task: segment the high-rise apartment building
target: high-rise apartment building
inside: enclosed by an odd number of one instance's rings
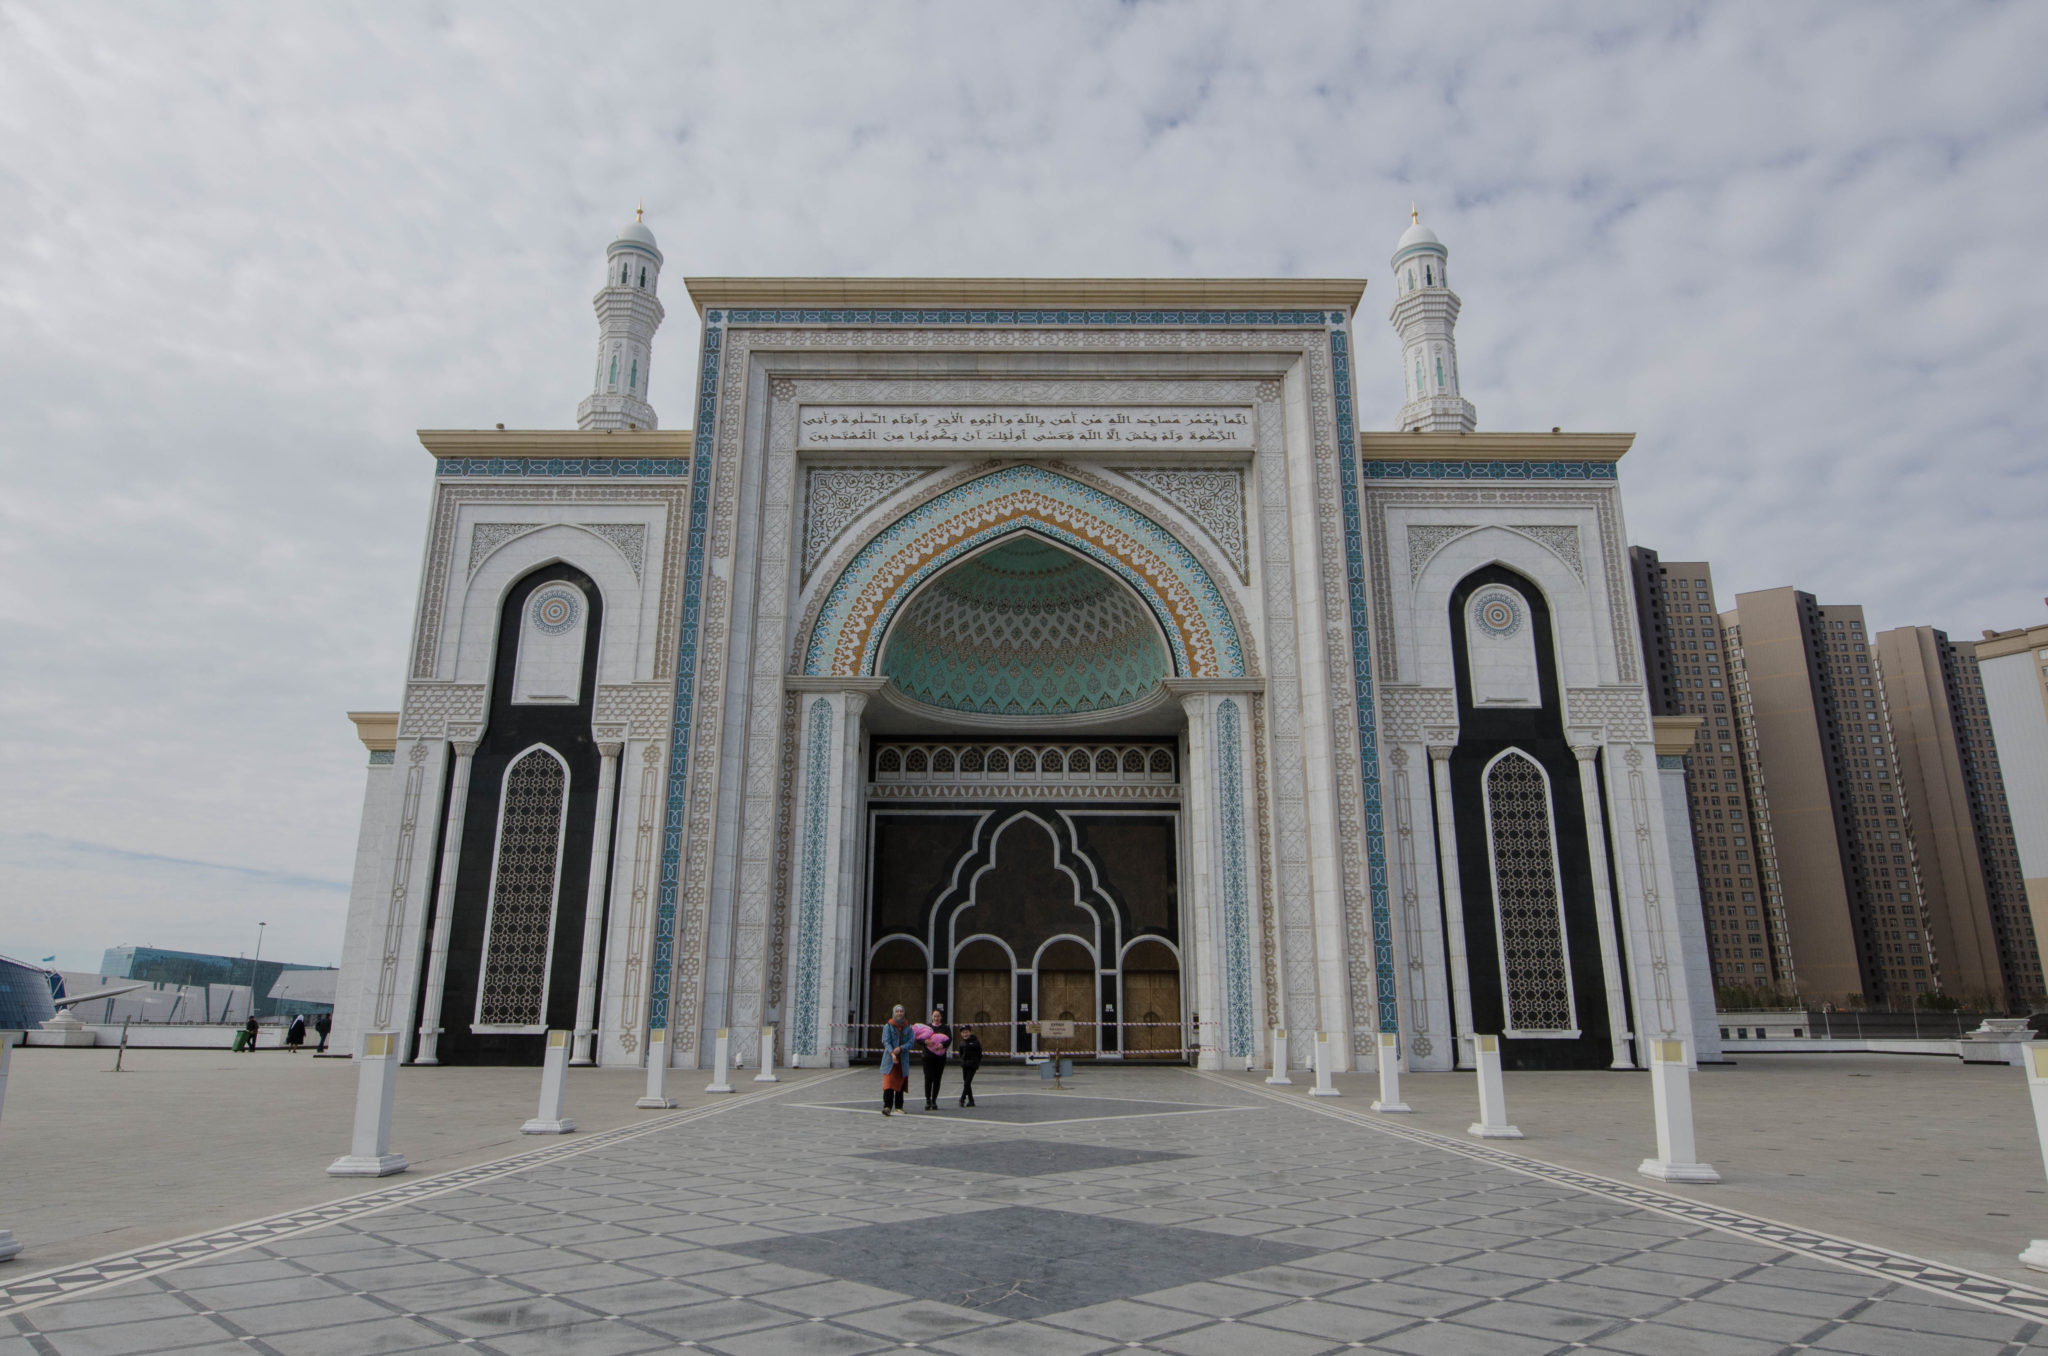
[[[1726,643],[1715,607],[1711,570],[1706,562],[1665,562],[1649,548],[1631,547],[1631,563],[1653,716],[1697,716],[1701,725],[1684,763],[1701,898],[1716,991],[1732,1002],[1772,995],[1789,997],[1796,988],[1788,957],[1783,913],[1768,844],[1768,823],[1757,813],[1731,708]]]
[[[1809,1003],[1829,1002],[1901,1008],[1944,988],[1941,954],[1932,936],[1918,878],[1911,824],[1900,790],[1882,680],[1860,606],[1819,605],[1812,595],[1788,587],[1739,595],[1736,610],[1723,615],[1735,710],[1756,806],[1776,866],[1796,991]]]
[[[2048,624],[1988,634],[1974,646],[1988,718],[1997,747],[1999,776],[2009,809],[2009,821],[2035,938],[2048,938]]]
[[[2028,909],[1974,643],[1955,643],[1936,628],[1921,626],[1881,632],[1876,641],[1908,827],[1935,946],[1942,959],[1943,988],[1950,995],[1994,1011],[2038,1001],[2044,993],[2041,962]]]

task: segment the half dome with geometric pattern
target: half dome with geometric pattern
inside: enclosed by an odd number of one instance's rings
[[[1024,532],[945,571],[905,606],[889,631],[877,671],[911,699],[943,709],[991,715],[1038,717],[1098,712],[1131,703],[1152,693],[1173,672],[1162,634],[1146,607],[1118,580],[1082,558]]]

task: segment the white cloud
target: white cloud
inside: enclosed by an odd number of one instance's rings
[[[315,962],[339,953],[336,892],[285,881],[344,879],[353,849],[363,756],[341,711],[396,703],[428,492],[417,426],[566,426],[583,391],[601,246],[642,197],[670,261],[655,403],[680,426],[696,339],[678,279],[689,274],[1336,275],[1374,279],[1357,333],[1366,421],[1387,424],[1400,398],[1383,278],[1411,198],[1450,245],[1465,308],[1462,368],[1484,428],[1633,428],[1640,438],[1624,469],[1633,539],[1682,558],[1709,557],[1729,590],[1795,583],[1893,624],[1931,622],[1963,635],[2040,618],[2036,540],[2048,493],[2042,460],[2048,117],[2033,60],[2048,44],[2048,9],[2027,5],[1657,8],[1098,5],[588,9],[486,5],[296,9],[0,4],[0,618],[3,949],[38,953],[132,941],[224,947],[266,917],[270,953]],[[48,840],[241,868],[233,890],[196,869],[47,847]]]

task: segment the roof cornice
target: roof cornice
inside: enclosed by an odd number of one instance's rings
[[[1128,307],[1251,309],[1357,309],[1367,285],[1364,279],[1266,279],[906,278],[712,278],[685,278],[685,286],[700,313],[708,309],[809,307],[814,308],[961,307],[965,308]]]
[[[1631,449],[1634,433],[1466,433],[1364,432],[1359,435],[1362,457],[1375,461],[1572,461],[1617,462]]]
[[[693,429],[666,430],[493,430],[418,430],[418,437],[426,450],[437,458],[552,457],[605,458],[689,457],[694,447]]]

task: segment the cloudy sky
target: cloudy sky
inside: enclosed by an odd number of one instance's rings
[[[1934,623],[1957,635],[2043,621],[2048,294],[2048,5],[1660,6],[1227,5],[831,6],[118,6],[0,1],[0,952],[87,969],[118,942],[243,952],[321,963],[338,959],[364,761],[343,711],[397,705],[430,485],[417,427],[568,427],[585,386],[602,247],[640,200],[670,262],[654,402],[679,426],[697,337],[678,282],[686,275],[1297,275],[1371,278],[1358,350],[1367,425],[1390,426],[1402,390],[1386,308],[1387,261],[1413,199],[1454,252],[1464,376],[1483,429],[1631,429],[1640,436],[1623,470],[1632,541],[1713,562],[1723,593],[1788,584],[1868,607],[1877,626]]]

